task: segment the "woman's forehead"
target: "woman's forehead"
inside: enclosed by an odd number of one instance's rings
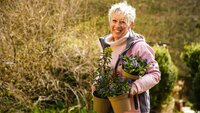
[[[122,13],[112,13],[111,16],[111,20],[114,19],[115,19],[122,21],[126,21],[124,22],[128,23],[128,19],[127,16]]]
[[[112,20],[114,18],[125,20],[127,19],[127,16],[122,13],[116,12],[114,14],[113,12],[111,16]]]

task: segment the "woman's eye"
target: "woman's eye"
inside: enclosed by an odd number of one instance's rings
[[[116,23],[118,21],[116,20],[112,20],[112,22]]]
[[[121,24],[125,24],[127,22],[123,21],[120,21]]]

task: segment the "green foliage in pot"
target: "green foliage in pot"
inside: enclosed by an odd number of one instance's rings
[[[133,75],[137,75],[141,77],[142,76],[145,74],[148,67],[150,63],[149,62],[148,64],[146,59],[144,60],[137,56],[132,56],[134,55],[128,56],[125,55],[123,58],[122,67],[123,70],[128,73]]]
[[[95,82],[94,82],[96,87],[96,91],[94,92],[94,96],[101,97],[99,98],[104,98],[116,96],[128,93],[129,92],[131,80],[127,79],[126,79],[120,75],[119,75],[113,71],[109,65],[110,65],[112,49],[109,47],[107,47],[103,52],[102,56],[99,60],[99,63],[95,78]]]
[[[109,90],[108,91],[109,87],[109,78],[112,74],[112,71],[109,65],[110,61],[111,61],[111,57],[112,49],[109,47],[105,48],[105,49],[102,54],[101,57],[98,62],[98,68],[96,72],[95,79],[94,84],[95,82],[96,91],[94,92],[94,96],[96,96],[102,98],[107,98],[107,95],[106,95]]]

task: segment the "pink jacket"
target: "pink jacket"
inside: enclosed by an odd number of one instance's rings
[[[138,95],[139,94],[143,92],[148,90],[154,86],[160,81],[161,75],[160,73],[158,64],[156,60],[155,59],[155,53],[153,49],[146,43],[144,38],[142,35],[132,32],[134,33],[127,33],[127,35],[123,38],[119,39],[118,44],[111,42],[109,42],[109,38],[111,38],[111,35],[108,35],[105,40],[105,42],[111,46],[113,50],[111,63],[111,67],[114,69],[116,62],[118,58],[119,54],[121,54],[125,48],[127,43],[125,39],[130,35],[134,35],[135,39],[134,40],[135,45],[131,48],[129,50],[127,53],[127,55],[131,55],[131,54],[135,55],[139,53],[139,56],[143,59],[147,59],[148,62],[151,62],[151,64],[146,75],[145,75],[141,78],[135,81],[133,87],[135,87],[135,91]],[[120,64],[118,68],[118,73],[121,73],[122,69],[122,67]]]

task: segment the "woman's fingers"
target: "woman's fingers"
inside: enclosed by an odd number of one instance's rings
[[[92,93],[96,90],[96,87],[93,85],[91,85]]]

